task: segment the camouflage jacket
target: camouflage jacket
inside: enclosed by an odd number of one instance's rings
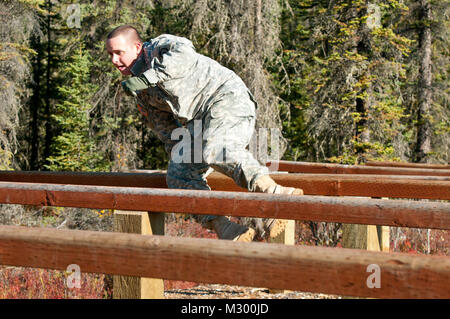
[[[226,100],[228,95],[238,92],[247,91],[252,99],[251,95],[241,78],[232,71],[222,66],[217,62],[196,52],[191,41],[185,38],[163,34],[143,44],[143,51],[130,70],[134,76],[144,75],[151,85],[149,89],[138,92],[138,102],[144,109],[155,108],[159,111],[171,113],[175,119],[182,125],[194,119],[201,119],[206,111],[216,102]],[[239,109],[231,111],[235,115],[239,115]]]

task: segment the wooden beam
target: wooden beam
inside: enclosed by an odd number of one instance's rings
[[[302,188],[307,195],[346,196],[384,197],[397,198],[410,198],[439,199],[446,200],[450,199],[450,177],[408,176],[398,176],[350,175],[318,174],[271,174],[272,178],[281,185]],[[63,172],[45,172],[1,171],[0,176],[0,181],[10,182],[69,184],[84,185],[167,188],[165,172],[129,173],[99,173]],[[214,172],[208,176],[208,182],[213,190],[228,191],[247,191],[235,184],[232,179],[222,174]]]
[[[278,243],[288,245],[295,245],[295,220],[288,220],[287,223],[285,230],[279,234],[279,235],[274,238],[270,239],[269,242],[276,243]]]
[[[385,176],[357,175],[307,174],[272,174],[271,177],[280,185],[299,188],[303,189],[304,193],[308,195],[347,196],[381,197],[400,198],[408,198],[437,199],[446,200],[450,199],[450,181],[446,180],[421,180],[410,178],[393,178]],[[238,187],[232,179],[220,174],[211,174],[208,178],[208,182],[213,190],[239,191],[243,189]]]
[[[387,226],[376,225],[377,236],[378,238],[380,251],[386,252],[390,252],[390,228],[391,227]],[[384,200],[390,200],[387,198],[380,198]]]
[[[388,226],[383,226],[377,225],[377,229],[378,237],[380,241],[380,247],[381,251],[386,252],[390,252],[390,227]]]
[[[164,298],[164,284],[162,279],[115,275],[113,279],[113,297],[116,299],[160,299]],[[142,234],[143,235],[164,235],[164,213],[153,213],[134,211],[114,211],[114,231],[116,232]]]
[[[295,220],[288,220],[287,223],[285,230],[282,232],[277,236],[273,238],[269,238],[267,242],[270,243],[276,243],[288,245],[295,245]],[[273,289],[269,289],[269,292],[273,294],[282,293],[288,293],[291,291],[287,290]]]
[[[449,170],[450,169],[450,165],[442,164],[435,164],[419,163],[397,162],[379,162],[371,161],[364,164],[367,166],[371,166],[392,167],[397,167],[412,168],[416,168],[437,169],[445,169]]]
[[[347,224],[342,224],[342,247],[346,248],[361,249],[373,251],[381,251],[380,243],[380,239],[378,238],[377,225],[369,225]]]
[[[273,161],[266,164],[271,171],[284,171],[294,173],[309,173],[342,174],[364,174],[387,175],[415,175],[438,176],[450,176],[450,169],[430,169],[422,168],[400,167],[378,167],[358,165],[349,165],[325,163],[298,162],[288,161]]]
[[[69,264],[78,264],[82,273],[98,273],[192,281],[206,283],[213,283],[315,292],[353,296],[385,298],[450,298],[450,258],[443,256],[429,256],[394,253],[372,252],[354,249],[345,249],[260,243],[244,243],[221,240],[194,238],[181,238],[165,236],[149,236],[134,234],[68,230],[60,230],[14,226],[0,226],[0,263],[5,265],[57,269],[65,270]],[[374,264],[379,270],[380,288],[369,288],[370,276],[377,275],[372,269]]]
[[[30,171],[0,171],[0,181],[9,182],[45,183],[58,184],[90,185],[107,186],[140,187],[146,187],[167,188],[165,172],[137,173],[111,172],[64,172]]]
[[[369,251],[382,251],[383,247],[382,246],[383,241],[382,240],[383,238],[379,236],[378,228],[387,226],[366,225],[350,224],[342,224],[342,247],[352,249],[361,249]],[[350,298],[347,296],[342,297],[345,299]],[[389,246],[388,251],[389,253]]]
[[[374,251],[381,251],[388,252],[390,251],[389,232],[389,226],[371,225],[347,224],[342,224],[342,247],[347,248],[364,249]],[[389,200],[384,198],[381,200]],[[365,198],[360,198],[363,200]]]
[[[440,202],[425,202],[398,200],[364,199],[321,196],[297,196],[254,193],[190,190],[91,186],[46,184],[16,183],[0,182],[0,203],[45,206],[73,207],[166,212],[234,216],[265,217],[285,219],[395,226],[400,227],[408,227],[450,229],[450,203]]]

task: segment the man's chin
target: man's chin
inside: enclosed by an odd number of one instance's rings
[[[127,69],[128,70],[120,71],[122,74],[123,75],[128,75],[126,76],[131,75],[133,74]]]
[[[124,68],[117,68],[122,75],[130,75],[132,74],[130,70],[128,69],[130,68],[126,68],[126,67]]]

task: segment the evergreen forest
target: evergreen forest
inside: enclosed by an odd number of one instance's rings
[[[105,171],[126,171],[132,169],[165,169],[169,158],[157,137],[142,122],[134,100],[122,92],[121,83],[125,78],[112,66],[105,48],[105,37],[116,25],[129,24],[137,28],[145,41],[165,33],[186,37],[192,41],[198,52],[210,57],[236,72],[248,86],[258,102],[257,128],[278,128],[282,136],[280,142],[282,159],[298,161],[363,164],[367,161],[400,161],[430,163],[448,163],[450,134],[448,97],[449,43],[448,0],[350,0],[344,1],[322,0],[164,0],[88,0],[0,0],[0,101],[0,167],[4,170]]]

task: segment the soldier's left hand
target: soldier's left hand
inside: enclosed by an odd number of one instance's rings
[[[137,93],[136,92],[150,87],[150,84],[147,79],[143,76],[138,76],[140,77],[132,77],[129,79],[121,83],[123,88],[128,95],[136,97]]]

